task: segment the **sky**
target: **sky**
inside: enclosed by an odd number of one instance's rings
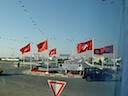
[[[123,31],[122,26],[122,17],[123,19],[122,8],[123,10],[122,0],[0,0],[0,57],[8,57],[13,56],[17,57],[22,56],[21,52],[19,50],[30,42],[32,42],[31,47],[31,52],[25,54],[29,56],[37,53],[43,56],[48,56],[48,50],[52,49],[53,48],[57,48],[57,55],[62,54],[72,54],[76,56],[87,55],[88,55],[92,52],[86,52],[81,54],[77,54],[77,44],[81,42],[85,42],[93,38],[94,38],[94,48],[98,48],[109,45],[115,45],[115,49],[116,53],[117,56],[121,54],[119,50],[123,50],[119,46],[122,40],[120,40],[122,31]],[[38,53],[37,44],[45,40],[48,39],[48,44],[49,48],[46,51]]]

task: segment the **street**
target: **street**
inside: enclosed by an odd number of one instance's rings
[[[4,73],[0,75],[0,95],[3,96],[53,96],[52,92],[48,85],[47,80],[55,80],[64,81],[67,83],[64,89],[60,95],[61,96],[119,96],[120,90],[120,83],[119,81],[97,82],[95,81],[91,82],[87,82],[86,80],[79,78],[70,78],[58,77],[38,76],[23,74],[22,71],[27,70],[29,69],[29,65],[19,67],[19,68],[14,66],[13,64],[0,63],[0,64],[3,68],[4,69]]]

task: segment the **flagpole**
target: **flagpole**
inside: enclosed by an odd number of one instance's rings
[[[56,55],[56,66],[58,66],[58,59]]]
[[[32,62],[32,54],[31,52],[30,63],[30,71],[33,67]]]
[[[25,54],[23,54],[23,60],[22,67],[25,62]]]
[[[30,72],[32,68],[32,53],[30,50]],[[28,43],[31,45],[32,43],[33,42]],[[29,49],[31,50],[31,48]]]
[[[114,65],[113,65],[115,68],[115,45],[113,45],[113,61]]]
[[[41,52],[47,49],[48,49],[48,39],[44,41],[38,44],[37,43],[38,51],[39,52]],[[47,68],[45,74],[49,74],[48,69],[49,71],[48,66],[48,57],[50,57],[46,55],[46,59],[45,63],[47,66]]]
[[[49,74],[49,61],[48,63],[49,59],[48,61],[49,57],[49,54],[47,57],[47,62],[46,60],[47,64],[47,70],[46,74]],[[47,40],[48,40],[48,39],[47,38]]]
[[[49,74],[48,69],[49,71],[48,61],[49,61],[47,56],[47,62],[46,60],[47,66],[47,70],[46,74]]]
[[[94,55],[94,38],[92,38],[92,65],[94,65],[93,59]]]

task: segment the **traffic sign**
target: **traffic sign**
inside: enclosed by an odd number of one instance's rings
[[[66,84],[66,82],[62,81],[48,80],[48,82],[49,86],[52,91],[54,96],[59,96],[64,88]]]

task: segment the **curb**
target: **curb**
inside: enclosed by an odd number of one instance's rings
[[[79,75],[75,75],[67,74],[68,75],[61,74],[57,74],[59,73],[53,74],[54,73],[50,74],[52,73],[46,74],[43,72],[31,72],[30,70],[26,70],[21,73],[31,75],[42,76],[46,76],[55,77],[59,77],[72,78],[83,78]]]

